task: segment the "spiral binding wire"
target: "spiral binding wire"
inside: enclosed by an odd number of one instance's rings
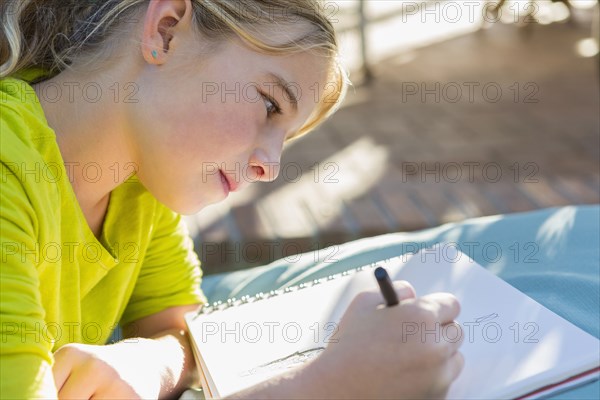
[[[300,290],[345,276],[351,275],[367,269],[373,269],[382,263],[385,264],[392,259],[386,259],[377,262],[362,266],[339,273],[328,276],[324,278],[315,279],[312,281],[306,283],[302,283],[281,289],[273,290],[266,293],[264,292],[260,292],[253,296],[245,295],[238,299],[234,297],[224,301],[218,301],[204,305],[196,315],[197,318],[200,315],[209,314],[213,312],[224,310],[231,307],[236,307],[245,304],[251,303],[278,296],[287,293],[294,292]]]

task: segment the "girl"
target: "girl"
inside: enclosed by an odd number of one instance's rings
[[[206,301],[200,290],[200,267],[180,215],[194,213],[257,181],[272,181],[277,175],[283,144],[313,129],[332,113],[343,96],[346,81],[336,58],[337,49],[333,26],[311,0],[109,0],[105,1],[17,0],[3,2],[0,62],[2,195],[0,233],[2,253],[1,290],[1,395],[5,398],[140,398],[175,397],[198,380],[182,316]],[[442,397],[463,366],[457,343],[419,341],[418,334],[405,341],[397,327],[404,320],[430,327],[451,323],[458,313],[457,299],[445,294],[417,298],[409,283],[396,283],[402,305],[380,309],[381,294],[366,292],[356,298],[339,324],[339,339],[311,363],[280,378],[237,394],[241,398]],[[123,326],[125,340],[105,346],[116,324]],[[329,88],[334,81],[336,92],[322,93],[316,102],[310,87]]]

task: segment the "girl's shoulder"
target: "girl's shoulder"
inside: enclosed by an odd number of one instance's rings
[[[2,185],[5,207],[8,207],[7,202],[11,201],[17,204],[29,204],[42,213],[48,212],[48,207],[58,207],[60,203],[57,174],[62,171],[61,158],[54,131],[49,127],[42,108],[33,87],[26,81],[13,77],[0,79],[0,181]]]
[[[41,68],[31,67],[11,74],[11,78],[12,77],[16,79],[25,81],[29,83],[40,81],[48,78],[52,76],[49,71],[45,70]]]
[[[0,161],[9,161],[13,158],[24,160],[40,152],[40,148],[45,146],[42,142],[47,141],[49,146],[56,142],[56,137],[54,132],[49,126],[35,90],[28,81],[13,76],[0,79],[0,129],[1,133],[0,138]],[[31,153],[24,159],[25,153]]]
[[[16,113],[23,118],[28,118],[35,117],[42,120],[47,124],[38,96],[34,89],[30,80],[23,79],[23,77],[27,77],[31,78],[37,75],[28,75],[24,72],[15,76],[0,78],[0,103],[2,107],[2,112],[0,115],[1,120],[6,120],[10,117],[14,117]]]

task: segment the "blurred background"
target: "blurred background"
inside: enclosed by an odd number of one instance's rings
[[[597,0],[505,0],[483,1],[325,0],[322,6],[339,33],[343,60],[353,84],[339,111],[316,131],[287,145],[283,155],[280,177],[273,183],[255,184],[243,192],[231,194],[225,202],[208,207],[197,215],[185,217],[205,274],[229,271],[260,265],[301,252],[317,250],[359,238],[391,232],[412,231],[469,218],[572,204],[595,204],[600,202],[600,125],[598,35],[599,4]]]

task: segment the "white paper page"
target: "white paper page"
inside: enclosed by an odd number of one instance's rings
[[[442,291],[454,293],[461,302],[461,313],[457,321],[462,326],[465,337],[461,350],[465,357],[465,368],[450,390],[448,398],[508,398],[525,394],[537,388],[600,365],[597,355],[600,349],[598,340],[556,315],[475,263],[465,255],[448,248],[437,247],[433,250],[426,250],[412,257],[404,256],[380,263],[388,269],[392,278],[409,280],[419,295]],[[343,313],[355,295],[361,290],[378,288],[371,268],[277,297],[201,316],[194,320],[188,317],[191,333],[210,372],[211,389],[214,395],[223,397],[268,379],[300,364],[309,357],[317,355],[332,336]],[[441,329],[424,337],[428,340],[451,340],[456,340],[456,329]],[[424,334],[422,330],[408,322],[400,328],[417,335]],[[304,356],[296,353],[309,350]]]
[[[283,295],[276,298],[258,301],[252,304],[229,308],[222,311],[200,316],[189,323],[192,336],[197,344],[215,386],[211,391],[223,397],[268,379],[298,365],[309,356],[315,356],[326,346],[333,335],[343,312],[353,298],[364,287],[350,284],[358,278],[366,279],[373,289],[377,286],[372,275],[357,273]],[[310,351],[304,357],[298,356],[275,363],[273,362],[306,350]]]

